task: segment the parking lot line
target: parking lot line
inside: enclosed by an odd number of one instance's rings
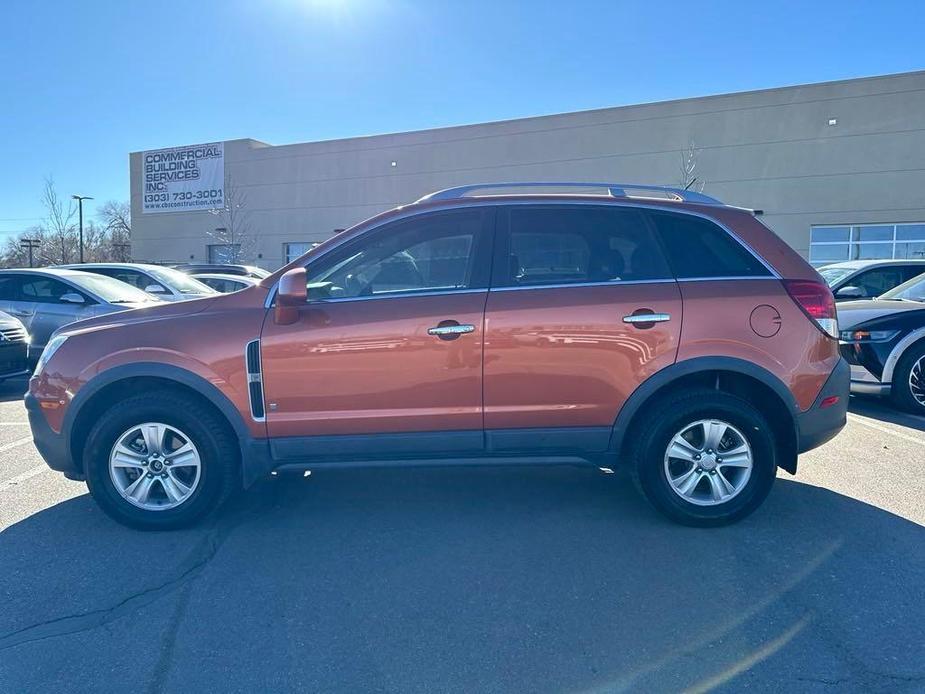
[[[915,436],[903,433],[882,425],[876,423],[868,418],[852,413],[848,413],[847,417],[851,420],[868,427],[897,437],[910,442],[925,445],[925,439]]]
[[[0,445],[0,453],[32,442],[33,440],[31,436],[27,436],[15,440],[6,444]]]
[[[50,470],[46,465],[38,465],[22,473],[7,480],[0,482],[0,492],[6,491],[8,489],[15,487],[33,477]]]

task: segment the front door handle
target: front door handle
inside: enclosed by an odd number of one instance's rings
[[[15,316],[22,317],[28,317],[34,314],[30,311],[12,310],[8,312]]]
[[[639,324],[651,324],[670,321],[670,314],[665,313],[645,312],[639,311],[623,317],[623,322],[629,324],[634,324],[640,327],[644,326]],[[646,327],[651,327],[647,325]]]
[[[460,324],[455,321],[442,321],[439,325],[428,329],[428,334],[444,340],[451,340],[456,339],[461,335],[474,332],[476,326],[469,324]]]

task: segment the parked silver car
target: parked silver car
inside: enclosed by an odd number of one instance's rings
[[[30,335],[29,359],[34,362],[39,356],[51,334],[61,326],[86,318],[128,309],[154,305],[161,301],[119,280],[94,274],[68,269],[45,268],[41,269],[0,270],[0,310],[13,316],[21,322]]]
[[[63,268],[88,272],[111,277],[131,285],[151,295],[166,301],[180,301],[216,295],[216,291],[183,272],[168,267],[138,263],[88,263],[84,264],[59,266]]]

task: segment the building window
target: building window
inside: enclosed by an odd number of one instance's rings
[[[810,252],[810,261],[812,265],[817,266],[852,260],[879,259],[925,259],[925,223],[906,223],[904,224],[881,224],[830,226],[815,226],[811,227]]]
[[[240,253],[240,244],[213,244],[208,246],[209,262],[215,264],[229,264],[236,263]]]
[[[292,243],[284,243],[284,265],[289,263],[310,250],[315,244],[307,242],[296,242]]]

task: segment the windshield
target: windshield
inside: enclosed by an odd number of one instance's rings
[[[900,300],[921,301],[925,302],[925,272],[915,277],[883,294],[879,298],[885,300]]]
[[[838,282],[841,279],[849,275],[855,271],[854,268],[834,267],[827,268],[822,268],[818,270],[819,273],[828,285],[831,286]]]
[[[161,267],[155,268],[147,268],[147,272],[163,283],[173,288],[183,294],[213,294],[217,293],[214,289],[186,274],[180,271],[171,268]]]
[[[110,277],[88,273],[84,275],[68,275],[67,280],[109,303],[138,303],[155,302],[159,300],[136,288],[124,282]]]

